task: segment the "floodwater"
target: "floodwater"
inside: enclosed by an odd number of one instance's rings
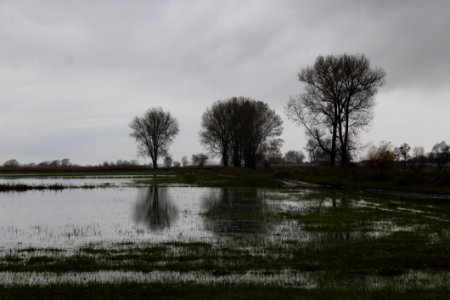
[[[30,248],[43,249],[61,249],[67,252],[89,246],[108,249],[122,243],[135,246],[170,242],[186,242],[227,243],[233,247],[235,240],[242,247],[260,246],[248,252],[257,255],[278,255],[263,247],[286,245],[287,253],[296,247],[308,247],[319,249],[330,243],[344,243],[348,241],[382,238],[393,234],[420,232],[429,236],[428,241],[431,245],[450,238],[450,204],[446,202],[422,201],[355,192],[349,193],[330,190],[230,188],[204,188],[184,186],[161,186],[142,183],[141,177],[82,177],[76,178],[36,178],[0,179],[0,183],[11,183],[33,185],[44,185],[59,184],[75,187],[58,191],[44,190],[33,190],[22,192],[0,192],[0,254],[3,258]],[[29,284],[44,284],[66,282],[113,282],[117,281],[152,282],[195,282],[203,284],[228,283],[252,283],[290,285],[307,288],[314,288],[322,285],[324,274],[291,270],[265,272],[256,270],[220,276],[193,270],[182,272],[164,270],[145,273],[134,271],[99,271],[99,272],[54,274],[50,272],[44,273],[0,271],[0,285]],[[360,279],[370,283],[369,288],[392,287],[391,281],[399,286],[411,283],[414,288],[418,282],[422,282],[425,288],[434,288],[433,283],[445,287],[450,277],[449,272],[435,273],[413,271],[391,278],[375,275]],[[80,189],[84,185],[95,185],[101,188]]]
[[[71,248],[89,244],[100,244],[180,241],[185,242],[208,241],[237,237],[255,238],[275,242],[296,240],[306,243],[315,243],[325,240],[333,239],[342,240],[359,238],[363,236],[381,236],[400,231],[413,231],[427,225],[414,223],[408,224],[397,224],[395,218],[379,219],[340,231],[315,230],[315,226],[320,224],[303,224],[297,220],[314,215],[323,215],[361,210],[390,211],[409,213],[450,222],[450,217],[432,205],[423,205],[413,206],[409,203],[379,201],[379,199],[358,195],[347,198],[331,192],[318,192],[310,190],[285,190],[179,187],[166,186],[130,187],[135,177],[108,178],[104,177],[88,177],[86,178],[54,178],[40,179],[32,178],[14,179],[15,183],[50,185],[56,183],[73,186],[88,184],[110,184],[110,187],[93,189],[68,189],[60,191],[42,190],[44,191],[8,192],[0,193],[0,250],[31,247],[40,248]],[[296,218],[279,218],[285,214],[296,216]],[[2,179],[0,183],[11,182],[11,179]],[[391,203],[396,203],[394,209]]]

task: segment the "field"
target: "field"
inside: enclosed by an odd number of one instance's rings
[[[446,299],[450,290],[450,203],[445,192],[449,188],[439,180],[448,175],[429,171],[433,180],[425,176],[424,183],[410,189],[396,181],[403,171],[393,171],[380,182],[372,181],[372,170],[340,170],[332,173],[327,169],[308,169],[276,168],[266,171],[209,168],[205,169],[163,170],[152,172],[138,170],[108,171],[55,173],[54,169],[42,174],[3,174],[1,185],[29,187],[16,192],[13,188],[0,193],[0,231],[2,235],[0,255],[0,299],[66,298],[81,299],[128,298],[241,299],[257,298],[334,299]],[[316,189],[283,188],[280,179],[318,182],[329,187]],[[62,186],[61,190],[45,189],[55,185]],[[349,180],[358,172],[359,180]],[[396,195],[398,189],[409,194]],[[329,173],[328,179],[318,175]],[[418,194],[422,190],[433,194]],[[363,172],[369,175],[361,179]]]

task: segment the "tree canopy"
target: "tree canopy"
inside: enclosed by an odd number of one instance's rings
[[[224,166],[228,166],[231,161],[234,166],[241,166],[242,159],[246,167],[255,167],[262,148],[272,139],[275,139],[282,134],[282,120],[266,103],[249,98],[239,97],[235,97],[225,100],[221,100],[216,102],[209,108],[205,112],[202,117],[202,128],[200,134],[201,143],[207,147],[211,153],[221,156],[222,162]]]

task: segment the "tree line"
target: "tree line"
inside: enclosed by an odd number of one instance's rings
[[[302,93],[289,99],[285,112],[288,118],[299,126],[303,127],[308,138],[305,149],[311,161],[326,163],[330,165],[347,165],[356,157],[356,153],[363,148],[358,142],[360,133],[368,126],[373,118],[376,92],[384,84],[385,72],[380,68],[372,68],[368,59],[363,55],[343,55],[318,56],[313,65],[302,69],[297,75],[303,87]],[[255,168],[258,163],[262,163],[267,167],[276,162],[300,161],[298,155],[304,157],[303,153],[293,151],[282,156],[280,149],[283,141],[280,137],[283,130],[281,117],[266,102],[246,97],[232,97],[227,99],[217,101],[205,110],[201,118],[200,142],[211,155],[220,157],[222,166],[248,167]],[[130,135],[137,142],[139,154],[151,159],[153,168],[158,168],[158,161],[162,156],[166,167],[188,165],[188,157],[183,157],[181,163],[172,159],[168,151],[170,145],[179,131],[178,121],[169,113],[161,108],[151,108],[142,115],[135,117],[130,124],[131,131]],[[388,158],[406,163],[409,159],[410,148],[407,143],[395,148],[386,144],[370,149],[367,155],[370,161],[382,161]],[[435,145],[428,156],[428,161],[436,161],[441,166],[448,162],[448,145],[443,142]],[[203,166],[209,158],[205,153],[192,154],[192,165]],[[10,165],[15,161],[4,163]]]
[[[405,168],[409,165],[422,167],[426,164],[431,164],[435,165],[441,170],[446,164],[450,163],[450,144],[443,141],[434,144],[430,152],[426,153],[423,146],[417,146],[412,148],[408,143],[403,143],[395,148],[390,142],[382,141],[377,146],[372,145],[367,152],[365,158],[364,163],[372,167],[383,168],[393,166],[395,162]]]
[[[298,78],[304,87],[303,93],[290,99],[287,105],[286,112],[288,118],[304,128],[309,139],[307,149],[311,155],[318,155],[327,160],[330,165],[335,165],[338,161],[342,164],[347,164],[352,160],[352,155],[358,148],[358,133],[370,124],[375,103],[375,95],[384,82],[385,72],[379,68],[372,68],[368,59],[363,55],[343,55],[318,56],[313,66],[302,69],[298,74]],[[258,161],[268,165],[280,156],[279,149],[284,141],[279,138],[283,130],[281,117],[264,102],[246,97],[234,97],[217,101],[203,113],[201,124],[200,143],[214,155],[219,156],[224,166],[242,166],[254,168]],[[135,138],[141,153],[150,157],[156,168],[158,156],[167,154],[167,148],[178,131],[178,124],[169,112],[165,112],[160,108],[151,108],[142,118],[136,117],[130,125],[133,131],[130,135]]]

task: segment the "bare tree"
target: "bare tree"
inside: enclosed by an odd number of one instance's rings
[[[437,163],[439,169],[441,169],[450,159],[450,145],[449,145],[444,141],[435,144],[432,149],[431,156],[433,160]]]
[[[182,162],[181,162],[183,167],[186,167],[188,164],[188,160],[186,156],[183,156],[182,158]]]
[[[397,159],[397,161],[401,162],[403,166],[403,168],[406,168],[406,165],[409,158],[410,160],[410,157],[409,152],[411,148],[407,143],[403,143],[401,146],[397,147],[394,148],[394,153]]]
[[[257,156],[265,142],[281,135],[282,129],[282,120],[274,111],[270,109],[266,103],[248,98],[241,97],[215,102],[211,108],[207,109],[202,118],[202,130],[200,134],[202,144],[208,147],[211,153],[221,155],[223,165],[226,167],[231,160],[234,166],[240,166],[243,159],[246,167],[256,167]]]
[[[166,156],[164,159],[164,165],[166,168],[170,168],[172,165],[173,160],[170,156]]]
[[[233,128],[232,120],[233,114],[233,104],[229,101],[218,101],[212,105],[212,107],[206,110],[202,117],[202,124],[201,122],[202,129],[200,133],[201,143],[209,148],[209,151],[214,154],[219,154],[222,158],[222,164],[228,167],[230,148],[232,140]]]
[[[268,170],[272,164],[282,160],[282,155],[280,150],[281,144],[282,146],[283,140],[281,139],[273,139],[267,142],[266,142],[261,146],[260,151],[260,155],[266,169],[267,168]]]
[[[201,167],[203,167],[208,159],[208,156],[202,153],[198,153],[200,154],[196,154],[192,155],[192,161],[193,165]]]
[[[417,161],[421,156],[422,158],[425,154],[425,151],[423,146],[417,146],[415,147],[414,147],[412,151],[413,151],[413,156]]]
[[[309,161],[311,162],[318,163],[322,163],[329,162],[330,160],[330,152],[323,149],[325,148],[323,147],[328,148],[331,143],[329,139],[321,142],[321,146],[317,141],[317,140],[310,138],[308,141],[306,147],[305,145],[305,149],[307,152],[309,157]]]
[[[286,152],[284,156],[284,160],[286,163],[297,164],[303,163],[305,156],[303,152],[301,151],[297,151],[291,150],[287,152]]]
[[[157,161],[159,156],[163,156],[167,154],[168,147],[172,142],[179,130],[177,121],[169,112],[165,112],[160,108],[151,108],[145,113],[143,117],[135,117],[133,121],[129,124],[132,131],[130,136],[134,137],[138,145],[139,153],[143,156],[149,156],[152,160],[153,168],[157,169]]]
[[[282,119],[274,112],[276,111],[270,109],[266,103],[249,99],[241,99],[240,102],[239,114],[241,115],[241,142],[245,167],[255,168],[257,161],[257,155],[265,142],[269,140],[274,140],[282,134]]]
[[[5,167],[10,167],[15,168],[20,166],[19,162],[15,159],[11,159],[6,161],[5,161],[3,165]]]
[[[378,146],[373,146],[369,148],[367,155],[367,159],[371,167],[382,168],[386,168],[392,166],[395,159],[395,156],[392,143],[385,141],[381,141]]]
[[[305,85],[303,93],[296,97],[291,97],[287,107],[287,116],[296,123],[305,127],[307,135],[325,152],[329,154],[329,161],[332,166],[336,163],[336,155],[340,155],[341,163],[346,164],[350,161],[350,153],[359,131],[369,125],[372,118],[372,113],[375,102],[374,97],[379,87],[383,84],[384,72],[380,69],[374,69],[370,68],[369,60],[363,55],[349,55],[345,54],[338,56],[319,56],[313,66],[303,69],[298,75],[299,80]]]
[[[61,160],[61,166],[64,167],[69,167],[71,164],[70,159],[66,158],[65,158]]]

